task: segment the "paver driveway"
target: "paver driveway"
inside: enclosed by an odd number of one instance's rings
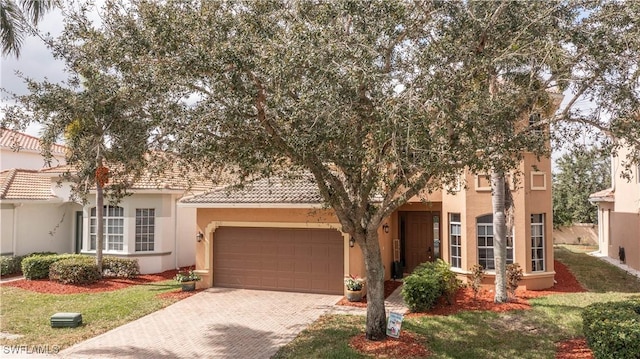
[[[211,288],[151,314],[71,347],[61,352],[60,356],[66,358],[269,358],[282,346],[294,339],[297,334],[324,313],[331,311],[341,296],[218,288]]]

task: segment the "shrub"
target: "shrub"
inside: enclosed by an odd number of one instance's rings
[[[452,301],[453,297],[460,286],[460,282],[456,277],[455,273],[451,271],[447,263],[439,259],[435,262],[430,262],[424,263],[417,267],[411,275],[407,276],[404,280],[402,292],[403,298],[408,307],[415,312],[426,311],[434,307],[439,297],[446,295],[448,301]]]
[[[87,284],[94,283],[99,280],[101,276],[99,272],[96,264],[92,257],[78,256],[59,260],[51,264],[49,268],[49,278],[65,284]]]
[[[24,257],[22,256],[0,256],[0,275],[3,276],[14,274],[20,272],[21,268],[21,262]]]
[[[521,267],[520,267],[518,263],[513,263],[506,266],[506,271],[507,279],[506,277],[507,285],[507,290],[509,294],[513,297],[515,297],[515,292],[518,287],[519,282],[523,279],[523,271]]]
[[[635,359],[640,358],[640,300],[628,300],[630,301],[618,302],[595,303],[586,307],[582,314],[583,322],[583,331],[589,345],[597,359]]]
[[[24,277],[29,280],[47,278],[49,277],[49,268],[51,264],[63,259],[77,257],[88,258],[78,254],[48,254],[46,251],[41,253],[35,253],[31,254],[22,260],[21,266]]]
[[[481,288],[482,280],[484,276],[484,269],[481,265],[475,264],[471,269],[471,273],[469,278],[470,280],[469,285],[473,291],[474,293],[474,299],[478,297],[477,296]]]
[[[122,258],[107,256],[103,258],[103,272],[104,276],[108,277],[129,278],[134,278],[140,274],[139,265],[137,259]]]

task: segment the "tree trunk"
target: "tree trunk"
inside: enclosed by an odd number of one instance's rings
[[[378,238],[377,230],[369,230],[365,237],[360,240],[356,239],[359,244],[365,243],[362,247],[366,270],[367,304],[366,338],[375,341],[386,339],[386,315],[384,301],[384,271]]]
[[[495,285],[495,293],[494,302],[499,303],[505,303],[508,299],[506,285],[506,233],[505,196],[505,177],[503,171],[493,170],[491,176],[493,216],[494,241]]]
[[[98,170],[96,170],[96,180],[95,178],[96,186],[96,255],[96,264],[100,275],[102,275],[103,253],[104,222],[104,213],[103,215],[104,200],[102,184],[99,178],[98,174]],[[100,169],[102,166],[102,161],[100,157],[97,160],[97,169]]]

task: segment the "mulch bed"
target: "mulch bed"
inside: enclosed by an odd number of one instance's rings
[[[556,282],[552,288],[538,291],[526,290],[516,290],[516,297],[507,303],[498,304],[494,302],[494,290],[482,289],[474,299],[474,292],[469,288],[462,288],[457,292],[454,302],[450,305],[443,300],[437,304],[435,308],[426,313],[407,313],[404,318],[440,315],[451,315],[463,311],[486,311],[503,312],[513,310],[526,310],[531,308],[528,299],[554,294],[565,293],[584,292],[586,291],[575,278],[565,265],[555,260],[554,266],[556,273],[555,278]],[[414,333],[403,331],[400,340],[390,338],[377,342],[368,341],[362,334],[351,338],[350,345],[361,353],[378,357],[401,358],[423,357],[428,356],[428,349],[423,346],[424,340],[417,339]],[[593,359],[592,353],[584,339],[578,338],[557,343],[556,359]],[[385,299],[387,295],[387,282],[385,282]],[[341,303],[345,301],[350,303],[344,299],[337,304],[350,305]],[[362,303],[354,303],[358,306]]]
[[[387,298],[399,287],[403,284],[401,281],[388,280],[384,282],[384,297]],[[351,302],[345,297],[341,298],[335,305],[350,306],[355,307],[366,308],[367,304],[366,294],[361,301],[355,302]]]

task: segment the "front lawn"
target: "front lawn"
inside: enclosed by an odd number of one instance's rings
[[[582,285],[591,292],[560,294],[531,299],[532,309],[511,311],[502,313],[484,311],[464,312],[447,316],[429,316],[407,317],[403,323],[403,330],[414,332],[424,339],[424,344],[431,353],[430,358],[555,358],[557,342],[582,336],[582,320],[580,315],[584,307],[594,302],[617,301],[640,296],[640,281],[635,277],[622,273],[618,268],[570,247],[562,247],[555,250],[556,259],[566,264]],[[366,358],[348,346],[351,337],[364,331],[365,317],[332,315],[321,318],[276,354],[275,358]]]
[[[158,297],[158,294],[177,290],[180,286],[173,279],[130,286],[119,290],[104,292],[72,294],[44,294],[4,285],[0,287],[0,328],[3,333],[23,335],[17,339],[0,339],[0,345],[23,345],[30,346],[47,345],[61,349],[90,338],[122,325],[174,303],[177,299]],[[83,325],[77,328],[50,328],[50,316],[58,312],[78,312],[82,314]]]

